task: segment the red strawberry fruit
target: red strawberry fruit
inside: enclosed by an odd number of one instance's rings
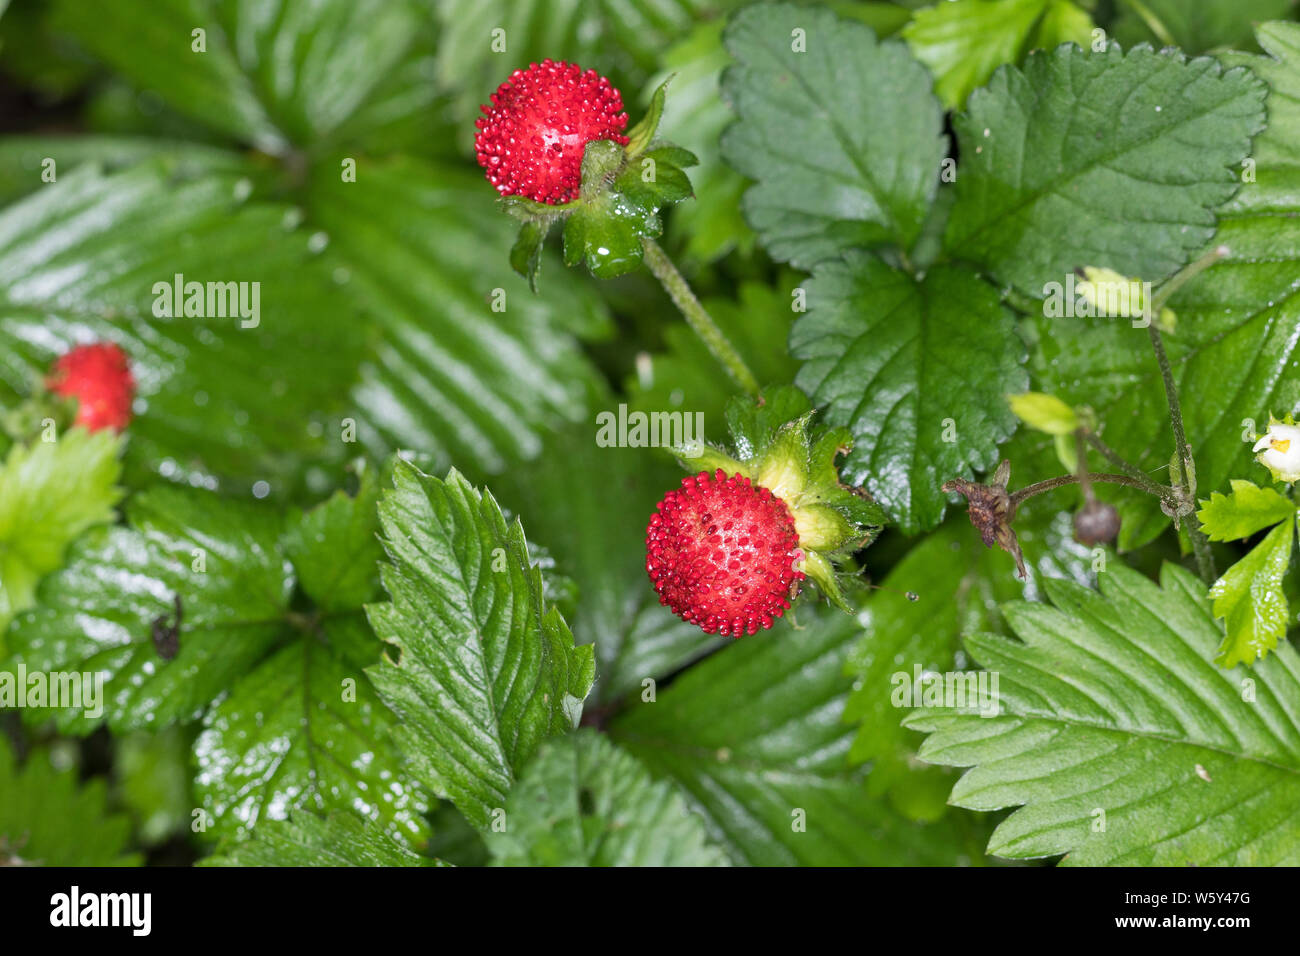
[[[593,70],[583,71],[578,65],[547,60],[511,74],[492,96],[492,104],[481,106],[485,116],[477,120],[476,146],[477,160],[501,196],[520,196],[545,204],[565,204],[580,195],[582,155],[588,142],[607,139],[626,146],[628,139],[623,133],[628,121],[619,91]]]
[[[684,620],[699,625],[705,632],[738,637],[768,627],[789,608],[791,584],[806,577],[796,566],[804,557],[791,512],[785,502],[740,473],[729,476],[721,468],[683,479],[682,487],[665,494],[647,528],[647,570],[661,601]]]
[[[117,345],[108,342],[75,347],[59,358],[47,380],[47,387],[56,394],[77,399],[78,405],[74,423],[93,431],[110,428],[121,432],[130,421],[135,382],[129,368],[126,355]]]

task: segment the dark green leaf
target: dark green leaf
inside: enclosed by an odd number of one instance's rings
[[[323,817],[299,810],[288,820],[271,821],[259,827],[251,839],[230,846],[222,852],[200,861],[200,866],[272,867],[375,867],[436,865],[435,861],[415,854],[401,846],[377,826],[347,812],[335,812]]]

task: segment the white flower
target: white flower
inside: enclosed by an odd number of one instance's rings
[[[1290,483],[1300,480],[1300,426],[1278,422],[1270,424],[1267,432],[1258,439],[1253,449],[1257,453],[1256,460],[1270,470],[1274,479]]]

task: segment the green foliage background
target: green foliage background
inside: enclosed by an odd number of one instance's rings
[[[0,670],[104,672],[104,713],[43,707],[0,712],[0,862],[88,865],[984,865],[1006,859],[1161,865],[1300,862],[1300,660],[1294,649],[1293,505],[1251,461],[1242,428],[1300,407],[1300,33],[1294,0],[984,0],[749,5],[728,0],[0,0],[0,445]],[[891,524],[859,562],[854,616],[807,599],[773,629],[736,641],[708,637],[659,606],[644,573],[644,524],[683,470],[662,450],[597,447],[595,415],[614,409],[703,412],[708,440],[725,442],[730,385],[644,269],[601,281],[546,248],[536,293],[509,267],[514,228],[472,159],[476,109],[513,69],[550,56],[601,71],[621,90],[634,123],[671,74],[661,135],[696,154],[694,197],[664,212],[664,244],[764,385],[793,384],[854,441],[841,475],[881,503]],[[1031,574],[1021,581],[1008,554],[986,550],[942,482],[986,474],[1008,457],[1015,487],[1062,473],[1052,438],[1019,426],[1003,396],[1033,388],[1093,410],[1111,447],[1163,481],[1172,449],[1163,388],[1145,333],[1120,320],[1045,318],[1041,285],[1088,265],[1161,283],[1218,242],[1234,253],[1178,290],[1170,349],[1221,579],[1212,591],[1189,572],[1186,540],[1149,496],[1102,488],[1124,517],[1118,552],[1086,549],[1070,536],[1077,488],[1027,501],[1015,525]],[[70,431],[45,444],[31,415],[49,363],[75,343],[119,343],[140,385],[133,423],[121,440]],[[260,282],[262,321],[156,315],[152,287],[175,277]],[[1002,714],[894,703],[895,676],[984,666],[1002,677]],[[177,625],[179,652],[164,658],[153,634]],[[792,52],[796,29],[815,54]]]

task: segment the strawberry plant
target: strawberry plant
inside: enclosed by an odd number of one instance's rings
[[[1300,499],[1300,29],[1293,0],[997,0],[556,4],[414,0],[0,0],[0,803],[0,864],[278,866],[1134,865],[1300,865],[1300,695],[1295,558]]]

